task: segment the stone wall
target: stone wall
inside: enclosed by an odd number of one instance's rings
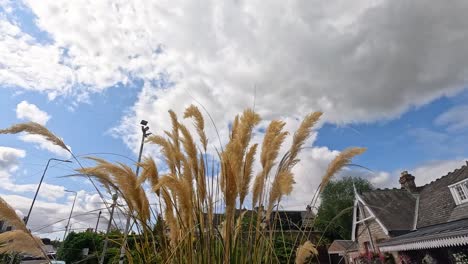
[[[379,224],[373,219],[371,220],[366,221],[368,228],[369,226],[369,231],[367,230],[366,226],[362,223],[358,224],[356,231],[357,240],[359,245],[359,252],[361,253],[365,253],[365,242],[369,242],[370,244],[369,247],[372,251],[372,243],[370,243],[371,239],[372,238],[373,243],[376,248],[378,244],[378,243],[386,239],[390,238],[389,236],[385,234],[385,233]],[[369,232],[370,230],[371,236],[369,236]],[[377,253],[378,251],[377,247],[376,249]]]

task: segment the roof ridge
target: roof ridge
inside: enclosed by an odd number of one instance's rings
[[[423,188],[436,182],[440,180],[449,176],[458,171],[463,170],[467,168],[468,160],[467,162],[466,160],[467,164],[463,165],[459,168],[456,168],[452,171],[451,171],[444,175],[431,181],[431,182],[425,184],[419,187]]]
[[[382,191],[405,191],[407,190],[400,188],[394,187],[392,188],[378,188],[373,190],[365,191],[367,192]],[[364,191],[363,193],[365,193]]]

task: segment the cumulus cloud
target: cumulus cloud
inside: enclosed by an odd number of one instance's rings
[[[54,98],[59,94],[66,94],[70,89],[73,77],[71,68],[65,66],[60,63],[63,52],[63,49],[55,45],[36,43],[35,39],[22,31],[17,25],[9,21],[3,16],[0,15],[0,48],[3,52],[0,55],[0,83],[6,87],[18,87],[24,89],[44,92],[48,93],[50,99]],[[13,8],[10,5],[9,9]]]
[[[40,124],[45,125],[50,118],[50,115],[40,109],[34,104],[29,103],[26,101],[22,101],[17,105],[16,110],[16,114],[17,118],[29,120]]]
[[[8,147],[0,146],[0,169],[6,173],[14,172],[18,169],[19,161],[20,158],[24,158],[26,156],[26,152],[24,150],[12,148]]]
[[[189,91],[200,101],[206,101],[210,110],[229,113],[244,108],[254,95],[254,86],[257,91],[257,108],[271,115],[297,115],[311,109],[325,110],[328,120],[335,122],[370,121],[375,119],[395,117],[410,107],[424,104],[444,95],[451,95],[465,87],[468,22],[464,15],[468,5],[465,1],[455,1],[450,5],[437,1],[377,1],[361,0],[350,3],[340,0],[323,2],[279,1],[267,7],[263,1],[242,1],[230,2],[208,1],[202,4],[185,1],[174,5],[173,1],[101,1],[84,5],[77,1],[24,1],[36,16],[36,25],[53,39],[53,44],[35,44],[33,37],[22,32],[13,24],[5,25],[4,37],[9,45],[6,53],[14,58],[2,58],[1,62],[8,66],[19,61],[22,65],[8,68],[9,79],[4,72],[4,82],[27,88],[44,87],[53,95],[68,90],[100,91],[117,83],[126,83],[135,76],[153,84],[170,82],[175,85],[152,102],[161,107],[186,104],[192,98],[180,95]],[[31,61],[28,51],[36,47],[41,57]],[[43,62],[50,63],[50,67],[44,67]]]

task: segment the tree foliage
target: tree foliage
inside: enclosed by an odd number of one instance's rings
[[[67,263],[72,263],[83,260],[88,257],[88,260],[79,263],[98,263],[97,258],[102,246],[103,239],[102,235],[91,232],[85,232],[79,233],[71,232],[67,237],[59,249],[57,253],[58,259],[63,260]],[[83,256],[83,251],[84,247],[89,249],[88,256]]]
[[[351,239],[352,225],[354,194],[354,190],[353,183],[358,192],[368,191],[374,188],[368,180],[362,178],[346,177],[339,180],[332,181],[326,186],[321,195],[321,204],[318,210],[316,222],[316,228],[319,230],[324,232],[324,238],[330,242],[336,239]]]

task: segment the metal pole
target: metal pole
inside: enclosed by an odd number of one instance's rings
[[[99,211],[98,217],[95,229],[95,233],[97,233],[99,223],[102,211]]]
[[[110,231],[113,218],[114,211],[116,206],[117,198],[118,198],[117,194],[114,194],[112,197],[113,202],[111,206],[111,210],[108,224],[106,232],[106,235],[104,243],[103,248],[101,259],[100,258],[99,264],[103,264],[104,262],[107,249],[108,245],[108,236]]]
[[[68,220],[67,224],[65,228],[65,232],[64,235],[63,240],[64,242],[67,234],[67,233],[70,222],[72,215],[76,200],[77,196],[77,192],[75,191],[64,190],[67,192],[70,192],[75,193],[75,196],[72,207]]]
[[[52,160],[57,161],[63,162],[67,162],[71,163],[71,161],[67,160],[63,160],[54,158],[50,158],[48,161],[46,166],[44,170],[40,181],[35,194],[31,205],[27,215],[25,219],[25,225],[27,225],[28,221],[29,221],[32,210],[39,192],[41,186],[47,170],[49,165]]]
[[[129,229],[130,227],[132,212],[128,212],[124,236],[124,238],[121,247],[120,253],[119,264],[123,264],[126,250],[126,244],[127,242]],[[138,159],[138,163],[136,169],[136,177],[138,177],[140,168],[139,164],[141,161],[143,148],[144,146],[144,141],[147,136],[151,134],[146,132],[150,128],[146,126],[147,122],[143,120],[141,123],[142,124],[141,128],[142,132],[142,138],[139,153]]]

